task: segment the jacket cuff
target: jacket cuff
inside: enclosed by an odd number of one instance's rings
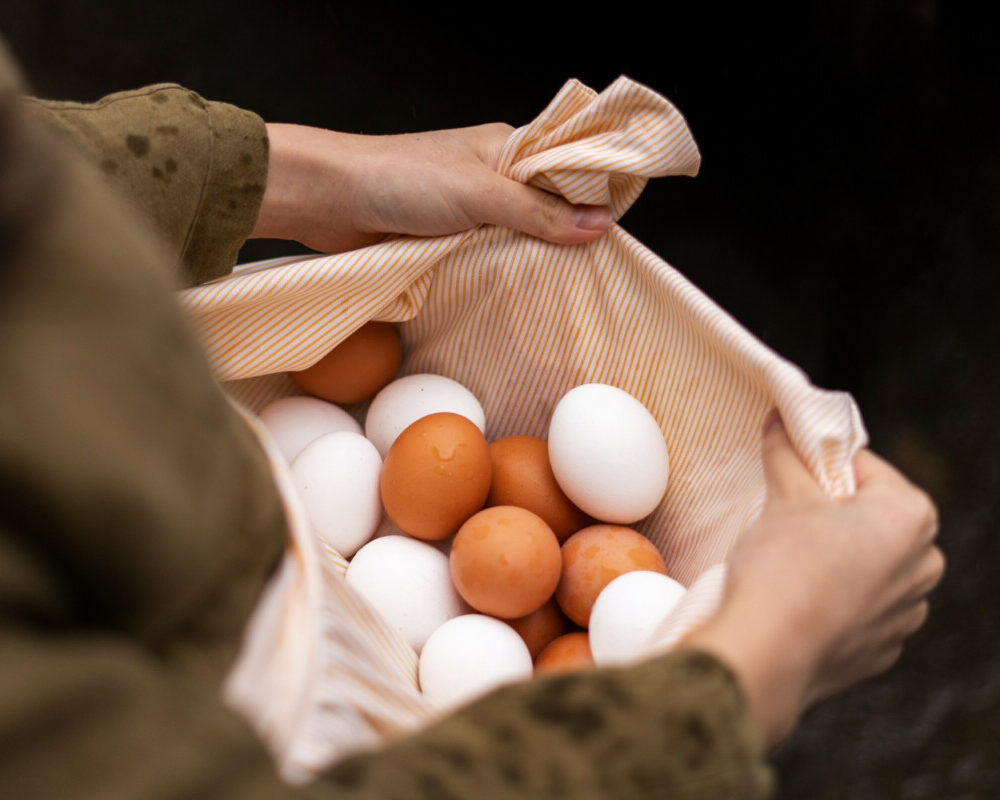
[[[679,650],[633,667],[595,669],[545,676],[507,686],[453,713],[423,731],[376,751],[345,758],[315,784],[319,797],[333,785],[354,787],[363,796],[403,796],[417,800],[456,796],[481,796],[483,786],[490,786],[490,798],[516,800],[534,796],[643,798],[668,797],[678,800],[765,800],[773,791],[773,773],[764,758],[761,740],[748,718],[741,691],[733,672],[711,655],[693,650]]]
[[[223,276],[233,269],[239,250],[255,226],[266,181],[268,164],[267,132],[263,120],[255,114],[224,103],[206,101],[196,93],[173,84],[161,84],[111,95],[91,104],[29,100],[29,111],[40,117],[94,163],[110,185],[123,195],[157,228],[171,250],[185,285],[192,285]]]
[[[192,285],[229,274],[236,262],[239,250],[252,233],[258,216],[266,184],[268,165],[268,139],[264,121],[255,114],[226,103],[201,101],[205,104],[206,117],[211,134],[211,158],[205,177],[200,213],[195,216],[182,257],[184,263],[194,270],[190,275]]]

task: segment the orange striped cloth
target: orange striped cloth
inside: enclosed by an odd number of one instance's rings
[[[308,367],[365,322],[374,319],[399,323],[405,350],[404,374],[428,372],[446,375],[467,386],[484,404],[489,439],[518,433],[545,437],[550,412],[563,393],[580,383],[599,382],[621,387],[642,401],[660,423],[671,457],[671,485],[656,511],[637,526],[662,552],[672,575],[690,590],[652,645],[665,649],[711,613],[720,598],[727,553],[739,532],[760,512],[765,490],[759,451],[761,422],[769,408],[778,407],[794,445],[824,490],[834,497],[854,491],[851,457],[867,440],[858,410],[848,394],[817,390],[800,370],[767,348],[669,265],[616,225],[605,236],[589,244],[562,247],[493,225],[439,238],[398,237],[368,248],[335,256],[283,259],[238,268],[230,278],[185,292],[182,300],[200,328],[213,365],[235,399],[252,412],[296,389],[283,371]],[[298,534],[289,564],[253,622],[247,653],[231,682],[233,702],[248,709],[292,776],[304,776],[356,745],[366,746],[433,715],[415,689],[415,658],[338,578],[344,561]],[[696,175],[701,156],[682,116],[665,98],[623,76],[600,94],[570,80],[538,118],[510,135],[498,169],[506,176],[561,194],[574,203],[608,204],[618,220],[653,176]],[[253,696],[296,647],[311,655],[294,689],[281,688],[285,702],[254,710]],[[286,631],[294,622],[310,632],[289,643]],[[304,568],[310,553],[328,566]]]

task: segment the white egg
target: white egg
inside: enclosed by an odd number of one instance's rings
[[[272,435],[286,460],[291,463],[306,445],[324,434],[341,431],[349,431],[360,435],[363,430],[356,420],[338,406],[318,398],[307,396],[294,396],[282,398],[270,404],[260,412],[259,418]]]
[[[419,662],[419,678],[421,690],[430,702],[442,709],[450,709],[469,702],[499,686],[532,677],[533,670],[531,655],[522,638],[508,625],[494,618],[478,614],[466,614],[449,620],[433,632],[424,645]]]
[[[485,414],[477,398],[466,388],[459,383],[443,376],[428,374],[417,374],[404,377],[390,383],[377,394],[370,404],[365,423],[365,435],[374,443],[383,459],[396,437],[411,424],[421,417],[438,412],[451,412],[464,416],[474,423],[481,431],[485,432]]]
[[[669,475],[669,458],[663,434],[656,420],[638,400],[623,390],[603,384],[586,384],[575,388],[565,394],[553,410],[548,433],[548,448],[551,465],[558,484],[574,504],[601,522],[629,525],[652,513],[664,496]]]
[[[394,630],[419,653],[430,634],[448,620],[469,611],[451,581],[448,557],[433,545],[407,536],[390,535],[368,541],[353,557],[346,572],[346,581],[368,600]]]
[[[630,664],[644,657],[652,634],[677,605],[686,592],[685,587],[674,579],[660,573],[649,571],[633,571],[621,575],[613,580],[600,592],[592,608],[588,629],[592,654],[598,666]]]
[[[290,465],[293,481],[316,536],[347,559],[371,538],[382,517],[379,479],[382,462],[375,447],[361,434],[350,432],[336,432],[323,435],[306,446]]]

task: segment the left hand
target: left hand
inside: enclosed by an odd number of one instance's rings
[[[499,122],[465,128],[386,136],[355,135],[297,125],[267,124],[270,154],[266,189],[253,237],[292,239],[322,252],[341,252],[379,242],[386,234],[441,235],[461,231],[481,223],[504,225],[556,243],[576,244],[600,237],[612,222],[605,206],[574,206],[560,197],[500,176],[495,170],[502,146],[514,128]]]

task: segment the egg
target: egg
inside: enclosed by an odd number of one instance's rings
[[[402,348],[398,332],[390,322],[369,322],[349,336],[316,363],[304,370],[288,372],[289,377],[301,388],[308,393],[335,403],[355,403],[370,399],[394,378],[402,362]]]
[[[402,432],[387,453],[380,477],[381,497],[386,512],[401,530],[414,537],[427,540],[439,540],[450,536],[473,514],[482,508],[488,493],[492,472],[487,443],[480,429],[465,417],[445,412],[421,417]]]
[[[665,495],[669,474],[669,458],[664,436],[656,420],[638,400],[623,390],[603,384],[586,384],[572,389],[561,398],[552,412],[548,434],[548,449],[552,469],[559,486],[576,506],[602,522],[628,524],[638,521],[652,512]]]
[[[321,540],[345,558],[352,556],[360,546],[370,539],[378,525],[382,515],[379,486],[381,460],[374,446],[362,435],[350,432],[335,432],[320,437],[305,447],[292,463],[290,468],[295,488],[314,531]]]
[[[432,545],[406,536],[390,535],[374,539],[361,547],[348,564],[345,580],[370,602],[392,628],[419,653],[430,634],[442,624],[468,610],[451,582],[448,557]]]
[[[290,463],[308,444],[326,433],[345,431],[361,434],[363,429],[352,416],[336,405],[313,396],[293,396],[280,399],[271,403],[260,412],[259,417],[264,426],[268,429],[286,460]]]
[[[534,669],[536,675],[569,672],[589,667],[595,663],[591,653],[588,634],[584,632],[571,632],[557,638],[544,648],[535,661]]]
[[[497,506],[477,512],[461,526],[453,540],[450,555],[450,568],[453,581],[459,593],[472,607],[483,613],[504,618],[517,618],[533,612],[551,598],[559,581],[562,561],[559,543],[551,529],[540,517],[524,509],[512,506]]]
[[[532,677],[533,667],[531,656],[521,637],[508,625],[501,621],[485,615],[468,614],[453,618],[436,629],[427,640],[421,652],[418,667],[418,678],[421,691],[427,700],[439,708],[447,710],[469,702],[499,686]]]
[[[637,661],[646,655],[648,642],[653,634],[674,609],[686,592],[685,587],[675,580],[659,572],[640,570],[622,574],[610,582],[596,598],[589,619],[590,644],[594,660],[598,665],[624,665]]]
[[[562,575],[555,594],[556,600],[563,612],[573,621],[584,628],[588,626],[592,607],[601,590],[619,575],[636,570],[647,570],[667,574],[666,566],[662,556],[652,543],[635,530],[619,525],[599,524],[585,528],[569,537],[562,545]]]
[[[421,417],[440,412],[451,412],[465,417],[474,423],[481,432],[485,432],[485,414],[477,398],[465,387],[456,381],[443,376],[430,374],[415,374],[400,378],[385,386],[371,402],[365,420],[365,434],[384,458],[396,437],[411,424]]]
[[[591,519],[571,502],[558,485],[549,462],[548,447],[544,440],[528,436],[509,436],[490,443],[490,453],[493,464],[493,478],[487,502],[487,506],[510,505],[522,507],[540,516],[551,528],[560,542],[576,531],[591,523]]]
[[[554,599],[550,599],[536,610],[522,617],[504,620],[520,635],[527,645],[532,658],[536,658],[545,646],[562,634],[570,632],[571,624],[559,608]]]

